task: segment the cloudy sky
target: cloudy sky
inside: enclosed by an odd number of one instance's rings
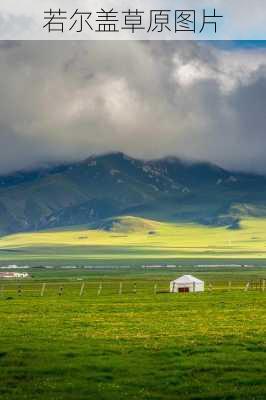
[[[266,173],[266,45],[249,43],[181,42],[24,42],[0,42],[0,174],[53,162],[71,161],[83,159],[92,154],[115,151],[122,151],[132,156],[147,158],[154,158],[172,155],[187,159],[210,161],[226,168]]]

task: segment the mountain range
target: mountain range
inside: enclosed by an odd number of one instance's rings
[[[217,166],[206,163],[188,163],[172,157],[149,161],[131,158],[122,153],[112,153],[99,156],[93,156],[81,162],[72,163],[25,171],[21,171],[0,177],[0,234],[5,234],[23,231],[31,231],[81,225],[96,226],[108,229],[111,219],[119,216],[128,215],[167,221],[197,222],[202,224],[227,226],[231,229],[239,229],[242,215],[266,216],[266,176],[260,175],[228,171]]]

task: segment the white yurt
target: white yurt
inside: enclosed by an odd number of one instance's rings
[[[198,279],[191,275],[184,275],[170,282],[170,291],[171,293],[182,292],[199,292],[204,291],[204,281]]]

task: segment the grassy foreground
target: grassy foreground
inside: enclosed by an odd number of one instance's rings
[[[81,227],[70,230],[19,234],[0,238],[0,260],[2,265],[12,262],[34,266],[47,265],[79,266],[96,264],[96,268],[35,268],[27,269],[33,276],[24,282],[0,281],[0,400],[132,400],[171,400],[222,399],[261,400],[266,398],[266,345],[265,341],[266,321],[265,315],[266,291],[244,290],[248,282],[261,281],[266,278],[263,261],[266,257],[266,220],[246,219],[241,222],[241,228],[234,230],[190,224],[170,224],[124,216],[109,230],[89,230]],[[154,293],[155,282],[159,291],[167,291],[170,280],[184,273],[191,273],[205,280],[207,290],[203,293],[185,294]],[[144,270],[137,265],[149,262],[156,264],[163,262],[178,263],[175,269]],[[251,259],[255,266],[241,267],[234,264],[249,264]],[[223,268],[215,265],[225,260],[227,266]],[[41,298],[43,282],[47,284]],[[79,291],[85,283],[82,297]],[[214,264],[211,268],[204,262]],[[111,268],[119,265],[125,268]],[[97,268],[102,265],[110,268]]]
[[[79,297],[79,288],[72,286],[59,297],[57,290],[47,289],[44,297],[40,297],[39,287],[35,288],[33,283],[29,284],[28,291],[19,296],[11,285],[0,296],[0,400],[54,400],[65,400],[168,399],[252,399],[261,400],[266,398],[266,352],[265,337],[266,321],[265,316],[266,292],[251,291],[247,292],[236,288],[230,291],[221,286],[219,290],[197,294],[174,295],[167,293],[153,294],[152,285],[136,292],[129,291],[118,295],[117,283],[97,296],[96,286],[91,290],[85,290],[83,296]]]
[[[80,226],[71,230],[30,233],[23,233],[0,238],[0,261],[5,262],[64,262],[72,264],[76,262],[90,263],[119,262],[131,263],[138,262],[175,262],[179,259],[231,259],[238,260],[242,263],[249,259],[264,260],[266,256],[266,219],[260,218],[248,218],[241,220],[240,229],[229,229],[225,227],[210,227],[193,223],[181,224],[159,222],[135,217],[122,217],[114,223],[111,230],[89,229]]]

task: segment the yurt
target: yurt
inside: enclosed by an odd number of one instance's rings
[[[184,275],[170,282],[170,291],[171,293],[184,292],[200,292],[204,291],[204,281],[198,279],[191,275]]]

